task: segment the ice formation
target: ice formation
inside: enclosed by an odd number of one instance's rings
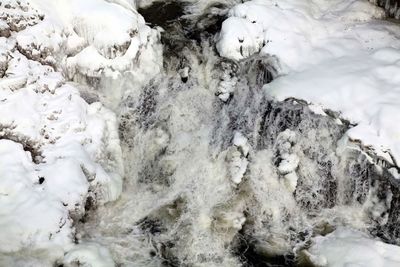
[[[338,0],[254,0],[245,2],[233,0],[216,1],[90,0],[3,0],[0,6],[0,266],[251,266],[259,264],[282,266],[309,264],[313,266],[398,266],[400,249],[400,182],[400,128],[395,124],[399,111],[400,30],[398,25],[384,20],[386,14],[396,17],[396,1]],[[386,6],[386,11],[373,4]]]

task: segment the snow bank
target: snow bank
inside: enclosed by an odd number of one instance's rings
[[[337,0],[290,1],[254,0],[235,6],[230,12],[230,17],[223,23],[217,47],[221,55],[230,59],[239,60],[255,53],[276,56],[280,62],[280,77],[264,87],[265,92],[279,101],[292,97],[305,100],[312,104],[328,109],[340,112],[341,116],[356,125],[347,133],[352,140],[361,140],[364,147],[384,158],[390,163],[400,165],[400,126],[395,125],[400,110],[400,91],[399,80],[396,74],[400,72],[400,31],[397,25],[377,20],[384,17],[384,11],[366,1],[356,0],[349,1]]]
[[[87,104],[74,84],[68,82],[61,71],[66,59],[80,54],[84,49],[95,49],[102,57],[111,60],[114,54],[107,49],[111,46],[118,50],[127,40],[136,47],[140,46],[129,30],[140,24],[145,27],[144,22],[137,14],[118,5],[101,1],[15,1],[7,0],[0,3],[0,16],[4,19],[0,25],[0,229],[0,265],[8,265],[9,256],[13,254],[15,266],[26,266],[25,258],[34,266],[51,266],[63,257],[65,251],[79,249],[74,247],[75,231],[72,221],[81,219],[87,207],[116,200],[122,191],[123,163],[118,131],[118,124],[115,114],[98,102]],[[97,16],[85,16],[94,5],[105,8],[98,10]],[[88,249],[93,257],[104,255],[104,251],[99,248],[95,254],[93,246]],[[99,62],[91,62],[94,67]],[[137,56],[126,52],[130,57]],[[82,21],[83,16],[89,20]],[[138,25],[132,22],[138,20]]]
[[[90,267],[114,267],[115,264],[109,251],[105,248],[98,245],[94,243],[84,243],[76,246],[68,252],[64,258],[63,265],[67,267],[72,266],[70,267],[76,266],[76,264],[85,266]]]
[[[159,32],[146,25],[142,16],[135,11],[133,1],[119,0],[112,1],[96,0],[81,1],[77,0],[62,0],[58,1],[44,0],[33,0],[28,2],[40,15],[40,20],[31,27],[22,29],[14,34],[19,50],[29,58],[47,65],[55,66],[66,74],[67,78],[78,82],[92,84],[102,78],[107,78],[113,80],[120,78],[123,73],[132,73],[134,81],[138,83],[147,81],[160,71],[161,65],[161,49],[157,42],[159,38]]]
[[[397,246],[386,244],[378,240],[372,239],[365,234],[357,231],[346,228],[339,228],[332,233],[325,236],[319,236],[314,238],[312,247],[305,252],[306,257],[316,266],[322,267],[327,266],[332,267],[355,266],[384,267],[391,267],[400,266],[400,248]]]
[[[0,233],[0,252],[10,252],[18,250],[25,246],[34,245],[46,246],[55,245],[64,245],[71,242],[71,226],[72,222],[69,218],[68,211],[64,206],[59,196],[47,192],[49,187],[48,182],[39,183],[41,175],[32,161],[30,153],[25,151],[22,145],[9,140],[0,140],[0,210],[1,214],[0,219],[0,226],[2,230]],[[78,175],[70,186],[75,186],[73,194],[85,194],[85,178],[80,183]],[[62,193],[66,193],[70,190],[66,189]],[[71,196],[70,200],[74,200],[75,196]],[[45,177],[49,180],[53,177]]]
[[[70,242],[73,237],[71,216],[78,218],[84,214],[85,200],[92,194],[101,202],[113,201],[118,197],[122,189],[123,168],[115,115],[98,103],[88,104],[80,97],[77,89],[64,82],[61,75],[50,68],[39,63],[29,60],[18,52],[10,52],[13,58],[8,63],[8,68],[0,83],[0,164],[1,211],[0,222],[2,230],[0,240],[11,240],[7,242],[1,242],[0,251],[7,252],[14,251],[29,246],[41,246],[47,243],[57,243],[64,244]]]

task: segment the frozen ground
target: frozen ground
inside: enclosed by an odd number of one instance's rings
[[[273,256],[294,252],[303,262],[318,266],[400,266],[400,247],[383,243],[368,233],[395,220],[397,192],[381,174],[387,169],[392,178],[399,179],[400,145],[400,26],[380,19],[386,15],[383,10],[364,0],[254,0],[239,4],[235,1],[189,1],[187,12],[195,14],[163,30],[150,27],[135,9],[149,7],[153,1],[111,0],[2,0],[0,8],[0,266],[77,266],[155,266],[165,264],[204,266],[239,266],[256,255]],[[306,102],[313,113],[287,102],[291,98]],[[342,151],[360,150],[368,162]],[[221,29],[213,29],[221,18],[226,18]],[[379,162],[378,174],[367,168]],[[186,27],[194,32],[187,38]],[[219,56],[212,50],[215,41]],[[160,34],[165,31],[162,44]]]

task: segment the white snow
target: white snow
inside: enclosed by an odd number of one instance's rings
[[[296,189],[298,177],[296,173],[300,160],[298,156],[294,153],[292,147],[296,140],[296,133],[288,129],[285,130],[278,135],[277,142],[277,146],[280,158],[280,162],[278,166],[278,170],[279,174],[283,176],[283,182],[286,187],[290,192],[294,192]]]
[[[396,123],[400,109],[400,62],[400,26],[376,19],[384,18],[384,11],[365,0],[316,0],[308,1],[294,0],[290,1],[254,0],[235,6],[230,12],[230,17],[223,24],[217,47],[221,55],[236,60],[243,59],[254,53],[276,56],[280,63],[279,77],[264,87],[265,92],[278,101],[293,97],[308,101],[317,113],[323,114],[323,109],[329,109],[340,112],[340,116],[357,125],[346,133],[353,140],[361,140],[364,147],[385,158],[393,164],[400,165],[400,125]]]
[[[374,240],[365,234],[348,228],[341,227],[337,229],[332,233],[325,236],[314,237],[312,246],[305,253],[308,259],[317,266],[322,267],[327,266],[332,267],[357,266],[380,267],[395,267],[400,266],[400,247],[392,245],[386,244],[378,240]]]
[[[126,80],[127,74],[131,74],[132,84],[139,86],[157,75],[162,67],[162,51],[161,46],[158,42],[159,36],[159,31],[151,28],[145,24],[143,17],[134,9],[134,1],[128,0],[87,0],[83,1],[77,0],[30,0],[30,4],[44,18],[33,26],[14,33],[19,49],[37,61],[62,69],[68,79],[83,83],[105,79],[107,87],[111,87],[113,82],[119,82],[123,74]],[[117,91],[127,89],[122,86],[113,86],[115,90],[104,90],[105,100],[108,104],[118,102],[123,92]]]
[[[7,0],[1,2],[0,13],[5,19],[0,28],[10,30],[9,38],[0,37],[0,236],[0,265],[8,263],[10,254],[14,256],[16,266],[26,266],[25,258],[33,266],[45,266],[53,264],[55,260],[61,260],[65,252],[69,251],[66,264],[79,258],[80,262],[94,266],[114,266],[108,251],[93,245],[73,246],[74,235],[73,220],[84,216],[87,197],[97,206],[117,199],[121,193],[124,169],[118,131],[118,123],[115,114],[99,102],[89,104],[83,100],[75,84],[66,81],[65,74],[70,74],[72,70],[65,67],[65,63],[87,56],[89,50],[92,56],[84,60],[93,60],[88,63],[78,60],[79,70],[88,77],[98,69],[106,76],[108,67],[113,68],[113,73],[146,69],[136,65],[142,61],[132,59],[141,56],[138,51],[143,49],[144,62],[151,62],[154,49],[142,47],[153,37],[157,38],[157,33],[144,24],[143,18],[134,10],[129,10],[116,4],[99,0],[81,1],[15,1]],[[148,66],[156,74],[155,63]],[[138,80],[146,78],[138,71]],[[128,6],[129,1],[119,1]],[[112,52],[109,47],[118,47]],[[67,68],[67,73],[59,72]]]
[[[2,230],[0,236],[0,240],[11,240],[7,242],[0,242],[0,252],[11,252],[31,246],[48,246],[48,243],[64,245],[70,242],[73,237],[72,222],[69,215],[83,216],[85,202],[89,189],[96,194],[100,203],[111,201],[117,199],[122,189],[122,178],[123,172],[122,159],[117,130],[116,117],[99,103],[87,104],[79,95],[78,90],[65,82],[59,73],[54,72],[51,68],[29,60],[17,52],[10,52],[13,58],[9,63],[5,76],[2,80],[0,94],[0,144],[1,180],[0,223]],[[28,150],[35,150],[36,156],[24,151],[23,146]],[[39,178],[43,178],[43,183],[39,183]]]
[[[244,157],[247,157],[249,153],[250,149],[250,146],[247,139],[243,134],[239,132],[235,132],[233,140],[233,144],[240,150]]]
[[[111,80],[105,94],[116,100],[124,93],[115,90],[130,90],[122,86],[109,86],[130,74],[132,79],[129,85],[139,86],[159,73],[162,66],[162,51],[158,43],[159,32],[148,27],[135,9],[135,4],[144,5],[146,1],[120,0],[19,0],[2,0],[0,30],[0,50],[0,266],[27,266],[28,258],[30,266],[51,266],[57,260],[67,266],[73,266],[78,263],[87,266],[115,266],[109,250],[93,243],[74,244],[73,219],[83,216],[87,198],[92,198],[97,205],[118,199],[122,190],[123,164],[115,114],[99,102],[86,103],[75,84],[66,80],[81,82],[106,78]],[[280,61],[280,77],[264,88],[269,94],[279,100],[291,97],[304,99],[313,104],[314,113],[325,114],[324,109],[340,110],[342,117],[358,124],[347,133],[353,139],[360,139],[366,147],[372,145],[378,154],[389,151],[397,160],[400,156],[400,127],[395,124],[399,110],[399,86],[400,44],[397,26],[375,20],[383,16],[383,11],[362,0],[279,0],[254,0],[234,7],[223,26],[217,47],[221,55],[238,61],[256,53],[275,55]],[[235,186],[242,182],[249,165],[248,156],[251,148],[247,139],[242,133],[236,133],[228,152],[223,154],[227,162],[215,164],[206,150],[207,131],[202,131],[195,143],[187,127],[195,128],[204,119],[191,112],[194,105],[212,107],[205,95],[202,103],[196,95],[188,104],[184,96],[173,100],[177,104],[172,113],[174,117],[172,135],[161,129],[157,130],[146,149],[156,151],[169,145],[191,160],[181,162],[171,155],[171,170],[177,162],[186,168],[178,169],[177,189],[184,180],[207,186],[195,188],[201,204],[218,189],[210,205],[228,197],[229,191],[222,180],[228,177]],[[340,260],[349,266],[357,264],[349,259],[363,263],[361,255],[369,253],[372,266],[398,266],[398,248],[368,238],[360,233],[340,229],[326,237],[315,238],[313,247],[309,251],[310,257],[316,264],[333,266]],[[296,137],[293,132],[284,131],[279,150],[282,161],[278,168],[288,192],[282,192],[276,180],[260,184],[278,193],[277,197],[290,208],[291,195],[297,183],[296,171],[299,160],[291,149]],[[221,219],[225,228],[240,230],[246,219],[241,210],[222,214]],[[218,93],[221,101],[228,101],[237,82],[226,75],[219,85]],[[269,176],[266,151],[262,151],[253,158],[258,163],[252,171],[262,177]],[[207,210],[198,216],[200,229],[210,227],[212,221]],[[272,205],[275,214],[272,219],[279,221],[283,215]],[[181,74],[183,78],[188,76],[191,69],[185,67]],[[203,166],[200,172],[195,168],[190,168],[193,163]],[[398,179],[399,173],[394,168],[390,170]],[[199,240],[199,248],[209,243]],[[349,252],[348,244],[356,249]],[[16,8],[5,8],[6,4]]]
[[[242,155],[240,151],[235,149],[236,150],[231,150],[228,156],[229,168],[229,170],[232,182],[236,184],[240,184],[247,169],[248,164],[248,160],[244,157]]]
[[[114,267],[115,264],[110,253],[106,248],[102,247],[97,244],[93,243],[83,243],[76,246],[67,253],[64,258],[63,265],[67,267],[72,267],[78,265],[78,266],[93,267]]]
[[[9,140],[0,140],[0,226],[2,230],[0,233],[0,252],[11,252],[16,251],[24,247],[33,246],[43,247],[69,244],[71,241],[71,226],[72,222],[69,218],[68,211],[63,205],[62,201],[63,197],[48,191],[52,177],[45,176],[47,180],[43,184],[39,184],[40,171],[37,170],[35,164],[32,162],[30,153],[24,151],[22,145]],[[85,178],[80,184],[78,175],[72,182],[73,194],[85,194]],[[65,201],[72,201],[76,200],[74,195]],[[58,193],[66,193],[70,191],[66,189]]]
[[[229,164],[229,170],[232,182],[236,184],[240,184],[247,169],[248,163],[249,163],[247,157],[250,150],[250,146],[246,137],[240,132],[236,132],[232,141],[234,146],[229,149],[227,156],[227,160]]]
[[[222,79],[219,84],[217,94],[220,99],[224,102],[227,102],[230,98],[233,93],[235,86],[237,83],[237,78],[235,77],[231,78],[229,74],[225,73],[224,72]]]

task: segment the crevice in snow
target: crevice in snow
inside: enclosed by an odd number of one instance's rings
[[[40,148],[40,144],[31,139],[30,137],[21,135],[12,131],[15,130],[16,126],[10,125],[4,125],[0,123],[0,140],[8,140],[21,144],[23,148],[23,150],[29,152],[31,156],[32,160],[35,164],[39,164],[43,162],[44,158]]]

